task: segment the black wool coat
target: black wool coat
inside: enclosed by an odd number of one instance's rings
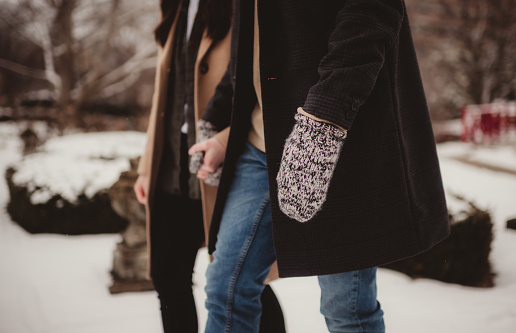
[[[434,139],[405,7],[404,0],[258,0],[258,16],[260,36],[260,68],[265,138],[275,245],[280,277],[330,274],[377,266],[415,255],[429,249],[449,234],[448,216]],[[285,140],[293,128],[295,112],[299,106],[309,113],[343,127],[348,133],[322,210],[310,221],[302,223],[290,219],[279,210],[276,179]],[[234,171],[234,165],[245,144],[250,126],[250,115],[257,101],[253,86],[253,29],[254,1],[235,0],[231,62],[203,118],[223,129],[230,123],[231,128],[222,177],[210,232],[209,251],[214,252],[222,212]]]

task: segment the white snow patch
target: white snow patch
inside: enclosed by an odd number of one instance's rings
[[[463,220],[471,214],[472,208],[469,202],[465,199],[456,196],[456,195],[446,192],[446,200],[449,213],[454,216],[455,221]]]
[[[46,202],[55,195],[59,194],[66,200],[72,203],[76,202],[78,197],[83,194],[90,198],[100,191],[107,189],[118,180],[120,173],[129,169],[129,159],[139,156],[143,151],[146,137],[144,133],[138,132],[102,132],[98,133],[84,133],[67,135],[50,139],[41,147],[39,152],[28,155],[16,166],[17,170],[13,177],[13,181],[19,185],[26,185],[32,192],[30,201],[34,204]]]
[[[448,142],[437,145],[440,157],[454,157],[465,158],[470,161],[475,162],[479,162],[497,167],[500,167],[516,171],[516,144],[496,145],[476,145],[471,143],[455,142]]]

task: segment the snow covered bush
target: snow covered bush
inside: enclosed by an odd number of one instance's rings
[[[45,143],[36,153],[25,156],[21,161],[7,169],[6,178],[10,193],[10,200],[6,208],[13,220],[32,233],[40,233],[44,232],[70,234],[120,232],[126,225],[126,221],[119,217],[111,208],[108,192],[109,188],[117,181],[120,173],[130,168],[129,159],[136,157],[142,152],[146,134],[137,132],[102,132],[100,133],[81,133],[52,138]]]
[[[417,256],[390,264],[384,267],[399,271],[415,278],[421,277],[434,279],[446,282],[477,287],[492,287],[494,276],[489,258],[493,236],[493,225],[490,213],[477,207],[473,204],[460,197],[449,196],[448,200],[451,228],[450,236],[430,250]]]

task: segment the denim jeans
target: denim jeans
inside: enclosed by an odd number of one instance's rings
[[[222,218],[215,250],[213,254],[214,260],[207,268],[206,303],[208,318],[205,333],[258,333],[261,313],[260,295],[264,287],[263,283],[275,258],[272,229],[267,170],[265,154],[249,144],[246,148],[237,162],[233,183],[229,192]],[[321,289],[321,312],[325,315],[328,327],[332,333],[343,332],[383,332],[383,314],[376,299],[376,268],[366,270],[319,277]]]
[[[206,290],[207,296],[206,307],[209,312],[205,333],[240,332],[252,333],[258,332],[261,310],[260,295],[264,288],[263,284],[275,259],[275,253],[272,238],[272,231],[266,163],[264,153],[249,145],[240,157],[236,167],[234,180],[227,199],[218,234],[218,238],[213,256],[214,260],[209,265],[206,272],[207,280]]]
[[[318,276],[319,284],[321,288],[321,298],[320,311],[324,315],[329,332],[363,333],[385,333],[385,328],[383,318],[383,312],[376,298],[377,293],[376,284],[376,268],[360,270],[330,275]]]

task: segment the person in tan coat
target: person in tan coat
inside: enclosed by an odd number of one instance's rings
[[[155,31],[158,48],[155,88],[147,133],[147,143],[138,168],[138,177],[134,189],[139,201],[146,205],[149,260],[149,273],[159,297],[164,332],[198,332],[197,314],[192,289],[192,273],[198,249],[205,243],[217,190],[217,186],[211,186],[199,181],[195,175],[190,175],[188,168],[189,160],[187,149],[197,141],[196,125],[227,68],[230,52],[232,0],[161,0],[162,19]],[[282,310],[271,287],[266,287],[262,295],[264,312],[260,325],[260,332],[285,332]],[[229,129],[214,133],[213,142],[224,151]]]

